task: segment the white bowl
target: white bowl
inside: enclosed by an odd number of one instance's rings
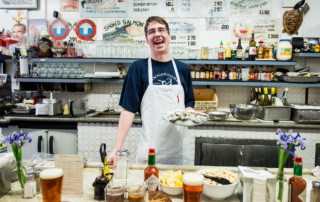
[[[178,187],[172,187],[165,185],[164,186],[161,182],[160,185],[161,191],[162,191],[167,194],[170,195],[174,196],[181,195],[183,192],[183,188],[182,186]]]
[[[204,183],[203,194],[210,198],[210,199],[217,200],[222,200],[226,198],[231,196],[235,191],[239,183],[239,178],[238,176],[238,181],[232,184],[228,185],[216,185],[210,184],[205,181]],[[197,172],[197,173],[201,173],[204,171],[211,170],[209,169],[202,169],[198,171]],[[236,177],[237,175],[233,173]]]

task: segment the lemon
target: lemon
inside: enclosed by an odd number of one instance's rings
[[[182,186],[182,181],[176,181],[175,184],[176,187]]]

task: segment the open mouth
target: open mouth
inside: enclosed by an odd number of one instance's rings
[[[155,41],[154,44],[158,46],[159,45],[165,44],[164,43],[164,41],[162,40],[160,41]]]

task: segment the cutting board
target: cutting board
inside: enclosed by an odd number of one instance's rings
[[[205,89],[194,89],[195,102],[196,101],[212,101],[214,99],[215,89],[209,88]]]

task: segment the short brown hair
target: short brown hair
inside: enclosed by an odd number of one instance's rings
[[[26,30],[26,25],[21,23],[17,23],[16,25],[15,23],[13,27],[20,26],[24,27],[23,28],[23,32],[27,31]]]
[[[169,34],[170,34],[169,30],[169,26],[165,19],[161,17],[157,16],[153,16],[149,17],[146,21],[144,28],[145,35],[147,38],[147,33],[148,29],[147,31],[148,25],[152,22],[157,22],[161,24],[165,25],[166,28]]]

